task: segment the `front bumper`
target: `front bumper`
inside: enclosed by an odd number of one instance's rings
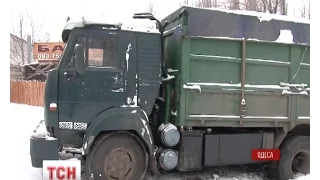
[[[30,141],[30,153],[32,166],[38,168],[42,168],[43,164],[43,160],[59,160],[59,150],[58,139],[53,137],[49,136],[47,131],[46,130],[45,121],[41,120],[31,136]]]

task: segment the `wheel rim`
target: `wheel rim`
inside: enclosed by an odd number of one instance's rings
[[[136,160],[134,154],[131,150],[124,147],[119,147],[114,149],[113,149],[106,158],[104,164],[104,171],[107,178],[107,179],[118,180],[125,180],[130,179],[130,178],[135,170],[135,166]]]
[[[300,151],[302,152],[297,153],[294,157],[292,161],[291,167],[293,174],[297,175],[298,174],[303,174],[305,175],[310,173],[310,153],[305,151]]]

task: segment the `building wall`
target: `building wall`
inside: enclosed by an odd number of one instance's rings
[[[27,64],[28,55],[27,50],[28,45],[27,41],[16,36],[12,34],[10,34],[10,64],[15,65],[20,65]],[[31,62],[33,62],[33,57],[31,52]]]

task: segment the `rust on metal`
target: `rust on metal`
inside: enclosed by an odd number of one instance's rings
[[[246,78],[245,80],[246,66],[246,39],[243,39],[242,42],[242,53],[241,70],[241,95],[240,106],[240,110],[241,114],[240,117],[244,117],[245,115],[245,103],[246,105],[245,98],[245,84]]]
[[[107,177],[107,179],[114,180],[126,180],[131,179],[133,173],[135,168],[136,160],[134,153],[129,149],[123,147],[120,147],[113,149],[109,156],[106,157],[105,162],[105,166],[104,171]]]

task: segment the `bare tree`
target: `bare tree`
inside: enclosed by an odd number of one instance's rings
[[[309,7],[308,10],[308,19],[310,19],[310,11],[311,7],[310,6],[310,0],[309,0],[308,7]]]
[[[267,12],[273,14],[278,14],[287,15],[287,11],[288,5],[287,0],[240,0],[240,8],[241,10],[245,10],[261,12]]]
[[[17,63],[18,64],[25,64],[27,61],[27,42],[26,40],[28,35],[32,36],[31,37],[31,42],[32,44],[36,41],[42,42],[49,41],[50,37],[48,32],[45,36],[41,36],[42,28],[44,21],[40,19],[41,15],[34,16],[31,14],[27,12],[21,11],[19,14],[18,20],[17,22],[13,21],[12,27],[12,31],[15,36],[11,41],[10,45],[10,49],[11,59]]]
[[[258,9],[258,4],[257,0],[244,0],[244,6],[245,8],[243,9],[250,11],[257,11]]]
[[[195,2],[194,6],[202,8],[217,8],[218,6],[218,0],[197,0],[199,1]]]
[[[51,37],[49,33],[47,32],[46,32],[42,41],[43,42],[50,42]]]
[[[214,8],[231,9],[237,10],[241,9],[240,6],[244,4],[240,2],[242,1],[240,0],[197,0],[192,3],[191,4],[189,0],[183,0],[179,3],[180,7],[181,7],[185,5],[190,5],[195,7],[206,8]]]
[[[10,60],[11,58],[10,64],[13,63],[17,64],[17,65],[21,64],[25,64],[27,54],[26,50],[27,48],[26,44],[27,42],[25,40],[21,39],[17,36],[10,34]]]
[[[19,15],[19,19],[16,29],[14,25],[13,24],[13,28],[14,34],[17,36],[11,36],[10,39],[10,55],[12,60],[16,62],[14,63],[21,64],[19,63],[25,64],[26,58],[26,43],[25,38],[26,38],[24,30],[25,24],[25,17],[23,12],[20,12]]]
[[[240,10],[242,6],[245,7],[244,3],[241,1],[248,1],[246,0],[197,0],[195,1],[191,4],[189,0],[183,0],[179,3],[180,7],[184,5],[190,5],[195,7],[204,8],[218,8],[227,9]],[[256,1],[258,0],[254,0]]]
[[[281,8],[281,14],[283,15],[287,15],[288,11],[287,13],[288,9],[288,4],[286,0],[281,0],[281,4],[280,2]]]
[[[280,3],[280,0],[262,0],[263,12],[267,12],[267,11],[272,14],[276,14],[278,11]]]
[[[155,15],[154,5],[152,1],[150,1],[149,4],[148,8],[148,12],[154,15]]]
[[[228,9],[235,10],[240,10],[240,0],[228,0],[229,5]]]
[[[184,0],[180,2],[179,5],[181,7],[187,5],[188,7],[189,3],[189,0]]]
[[[235,10],[244,10],[262,12],[267,12],[273,14],[278,14],[287,15],[288,4],[288,0],[196,0],[195,3],[192,3],[192,6],[203,8],[219,8]],[[188,0],[182,0],[182,2],[180,2],[180,7],[184,5],[190,5],[190,1]],[[307,13],[301,13],[304,14],[308,14],[307,8],[301,10]],[[311,1],[309,0],[299,0],[302,1]]]
[[[40,34],[42,30],[43,24],[44,23],[42,19],[39,19],[40,16],[36,16],[36,17],[31,14],[27,13],[26,14],[26,15],[28,19],[29,24],[31,29],[30,34],[31,32],[31,36],[32,40],[31,38],[32,43],[34,43],[34,41],[38,41],[41,42],[45,40],[46,36],[42,37],[41,38]],[[47,32],[46,33],[47,35]]]
[[[310,0],[302,0],[301,3],[301,8],[299,10],[299,15],[300,13],[299,17],[303,18],[310,19]]]

